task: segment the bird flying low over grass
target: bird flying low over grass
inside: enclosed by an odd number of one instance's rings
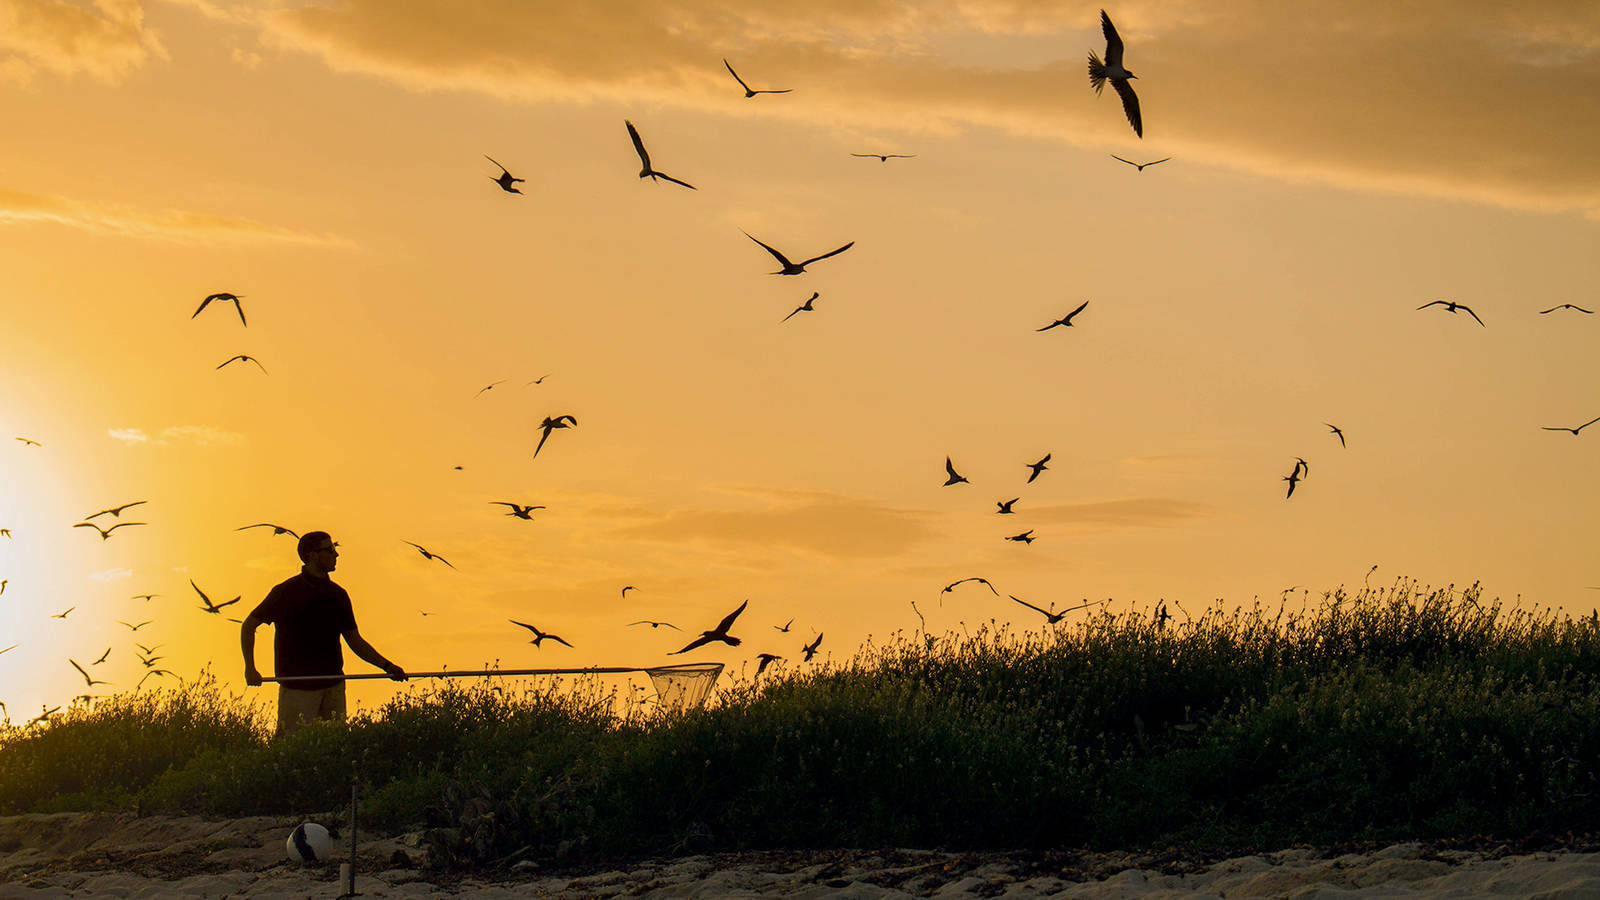
[[[299,535],[287,528],[276,524],[263,522],[240,527],[234,530],[241,531],[254,528],[265,527],[273,529],[273,535],[288,535],[298,540]]]
[[[1465,311],[1475,319],[1481,326],[1485,326],[1483,322],[1472,309],[1462,304],[1452,301],[1440,299],[1428,302],[1417,308],[1418,311],[1436,305],[1441,305],[1445,307],[1446,311],[1453,313],[1460,311]]]
[[[545,417],[539,426],[542,433],[534,454],[535,459],[553,430],[577,426],[578,422],[575,417],[569,414],[564,414],[553,417]]]
[[[951,457],[947,455],[945,466],[948,476],[947,481],[943,483],[943,486],[949,486],[960,483],[970,483],[968,479],[962,476],[954,469]]]
[[[76,661],[69,658],[69,662],[84,678],[88,687],[91,687],[97,684],[111,684],[108,681],[93,679]]]
[[[76,524],[72,527],[89,527],[95,530],[100,536],[103,541],[109,538],[112,532],[121,527],[146,525],[149,523],[139,522],[120,522],[106,529],[102,529],[94,523],[90,522],[81,522]]]
[[[839,254],[853,247],[853,241],[826,253],[795,263],[790,260],[781,252],[747,233],[743,232],[748,237],[769,252],[782,266],[781,270],[768,274],[783,275],[798,275],[804,272],[806,266],[812,263]]]
[[[140,500],[126,503],[116,507],[104,509],[88,516],[84,517],[85,522],[91,521],[95,518],[102,515],[110,515],[119,519],[121,512],[133,506],[146,503],[149,501]]]
[[[429,551],[420,545],[409,541],[402,541],[405,543],[416,548],[423,557],[430,560],[436,560],[454,569],[455,567],[446,559]]]
[[[678,184],[692,190],[697,190],[694,186],[686,182],[665,174],[653,168],[647,151],[637,130],[630,121],[624,121],[634,147],[642,165],[639,178],[664,179],[670,182]]]
[[[1543,426],[1542,430],[1563,431],[1571,432],[1574,436],[1578,435],[1581,430],[1600,421],[1600,416],[1576,427],[1561,427]]]
[[[794,89],[783,89],[779,90],[763,89],[751,89],[731,66],[725,58],[723,61],[725,66],[730,73],[745,91],[745,98],[754,98],[757,94],[768,93],[773,94],[790,92]]]
[[[758,678],[770,664],[775,661],[784,659],[784,657],[769,653],[762,653],[757,655],[758,663],[758,667],[755,674]]]
[[[1086,308],[1090,301],[1085,301],[1065,316],[1043,327],[1036,329],[1037,332],[1043,332],[1059,326],[1072,327],[1073,325],[1072,319]]]
[[[681,649],[669,655],[675,655],[685,653],[713,641],[720,641],[731,646],[738,646],[742,639],[732,636],[728,633],[735,620],[749,606],[746,599],[738,608],[728,615],[713,629],[702,632],[700,636]]]
[[[529,642],[537,647],[541,647],[543,641],[547,639],[571,648],[573,646],[564,639],[557,635],[550,633],[543,632],[539,629],[529,624],[514,620],[507,620],[514,624],[527,629],[535,636]]]
[[[1107,13],[1101,9],[1102,30],[1106,41],[1106,53],[1104,63],[1092,50],[1089,55],[1088,70],[1091,85],[1098,96],[1109,79],[1121,99],[1125,114],[1136,135],[1142,138],[1142,120],[1138,99],[1129,81],[1137,77],[1123,65],[1124,44]]]
[[[242,310],[241,295],[225,292],[221,292],[207,295],[190,319],[196,318],[212,301],[223,302],[232,302],[235,306],[242,324],[247,326],[245,315]]]
[[[520,505],[513,502],[505,501],[490,501],[491,505],[502,505],[506,506],[511,510],[505,515],[515,517],[526,520],[532,521],[531,512],[535,510],[545,509],[548,507],[541,505]]]
[[[1049,624],[1057,624],[1063,619],[1067,611],[1063,611],[1058,613],[1050,610],[1046,610],[1014,596],[1015,595],[1008,595],[1014,601],[1026,607],[1036,611],[1044,615]]]
[[[501,164],[485,154],[485,158],[502,170],[502,174],[498,176],[488,176],[494,181],[506,192],[518,194],[523,193],[513,185],[526,181],[526,179],[515,177]]]
[[[1137,163],[1111,153],[1112,158],[1136,167],[1140,172],[1146,167],[1169,161],[1171,157],[1164,158],[1143,163]]]
[[[823,638],[823,633],[818,633],[815,639],[810,643],[803,646],[802,651],[804,654],[804,661],[809,662],[816,654]]]

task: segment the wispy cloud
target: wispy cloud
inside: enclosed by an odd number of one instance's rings
[[[26,80],[40,68],[62,75],[84,73],[105,82],[116,83],[152,58],[167,60],[168,56],[157,34],[145,25],[141,0],[94,0],[93,9],[63,0],[0,0],[0,51],[11,54],[0,62],[0,71],[14,80]]]
[[[720,545],[759,546],[843,559],[892,557],[933,536],[930,513],[886,506],[862,498],[824,492],[786,491],[768,492],[762,508],[737,508],[678,510],[647,523],[620,528],[613,533],[620,536],[672,542],[709,541]]]
[[[57,224],[96,232],[170,241],[283,242],[341,247],[352,247],[354,243],[337,235],[306,232],[244,218],[180,210],[145,210],[119,205],[86,202],[58,195],[36,194],[0,187],[0,223],[16,224],[37,223]]]
[[[129,446],[148,444],[164,447],[183,445],[191,445],[204,447],[233,445],[243,440],[243,435],[210,425],[178,425],[164,427],[153,440],[142,428],[120,428],[108,429],[108,436]]]
[[[107,582],[123,578],[130,578],[134,574],[132,570],[125,568],[115,568],[92,573],[88,577],[98,581]]]
[[[146,443],[149,439],[147,434],[140,429],[135,428],[119,429],[108,429],[108,435],[114,439],[130,445]]]
[[[1096,530],[1160,527],[1206,517],[1212,514],[1214,508],[1206,504],[1170,498],[1129,498],[1124,499],[1032,507],[1028,511],[1029,521],[1076,525]]]
[[[1591,150],[1600,137],[1600,9],[1590,4],[1507,4],[1485,0],[1431,0],[1399,6],[1368,0],[1310,8],[1259,0],[1214,5],[1185,0],[1149,0],[1116,12],[1140,86],[1149,148],[1187,160],[1278,178],[1479,201],[1535,209],[1600,211],[1600,169]],[[377,75],[416,90],[466,90],[522,101],[614,99],[726,111],[731,82],[716,63],[722,56],[754,61],[798,90],[761,113],[840,126],[923,134],[980,125],[1086,146],[1125,148],[1132,139],[1115,102],[1090,91],[1082,68],[1086,52],[1101,45],[1096,3],[969,0],[919,3],[729,0],[584,4],[495,0],[466,5],[437,0],[396,5],[380,0],[348,0],[336,6],[294,6],[253,13],[236,4],[229,15],[254,22],[268,45],[319,55],[333,70]],[[1057,35],[1059,52],[1018,60],[1018,47]]]

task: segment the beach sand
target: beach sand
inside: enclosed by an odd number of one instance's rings
[[[754,896],[885,898],[915,897],[1218,898],[1531,898],[1558,900],[1600,899],[1600,853],[1588,842],[1569,850],[1548,839],[1514,845],[1481,841],[1469,848],[1420,843],[1342,850],[1303,848],[1228,857],[1172,851],[1152,854],[1073,852],[958,853],[907,849],[718,853],[634,861],[620,867],[543,868],[529,864],[491,874],[465,874],[426,869],[420,832],[390,836],[362,835],[358,845],[356,891],[364,898],[652,897],[667,898]],[[62,813],[0,817],[0,898],[334,898],[344,894],[338,863],[348,862],[348,835],[342,836],[329,863],[306,867],[286,861],[284,842],[299,817],[256,817],[226,820],[187,817]]]

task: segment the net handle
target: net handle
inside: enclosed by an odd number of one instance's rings
[[[406,678],[447,678],[574,674],[613,674],[637,672],[671,674],[675,672],[700,671],[718,667],[720,673],[721,663],[686,663],[663,666],[647,667],[606,667],[515,669],[406,672]],[[358,673],[348,674],[262,677],[262,683],[288,683],[310,681],[341,681],[391,678],[387,673]]]

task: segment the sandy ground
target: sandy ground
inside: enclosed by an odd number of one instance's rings
[[[1051,853],[954,853],[914,850],[787,852],[700,855],[632,862],[624,868],[548,871],[530,865],[490,876],[449,874],[424,868],[419,833],[360,840],[357,857],[356,892],[370,898],[646,897],[663,898],[756,896],[887,898],[914,897],[1227,898],[1535,898],[1549,900],[1600,898],[1600,853],[1559,849],[1536,853],[1498,843],[1460,850],[1413,843],[1349,852],[1300,848],[1213,860],[1191,854]],[[303,866],[286,862],[284,840],[299,819],[265,816],[230,820],[67,813],[0,817],[0,898],[334,898],[345,894],[338,863],[348,862],[346,834],[329,864]]]

